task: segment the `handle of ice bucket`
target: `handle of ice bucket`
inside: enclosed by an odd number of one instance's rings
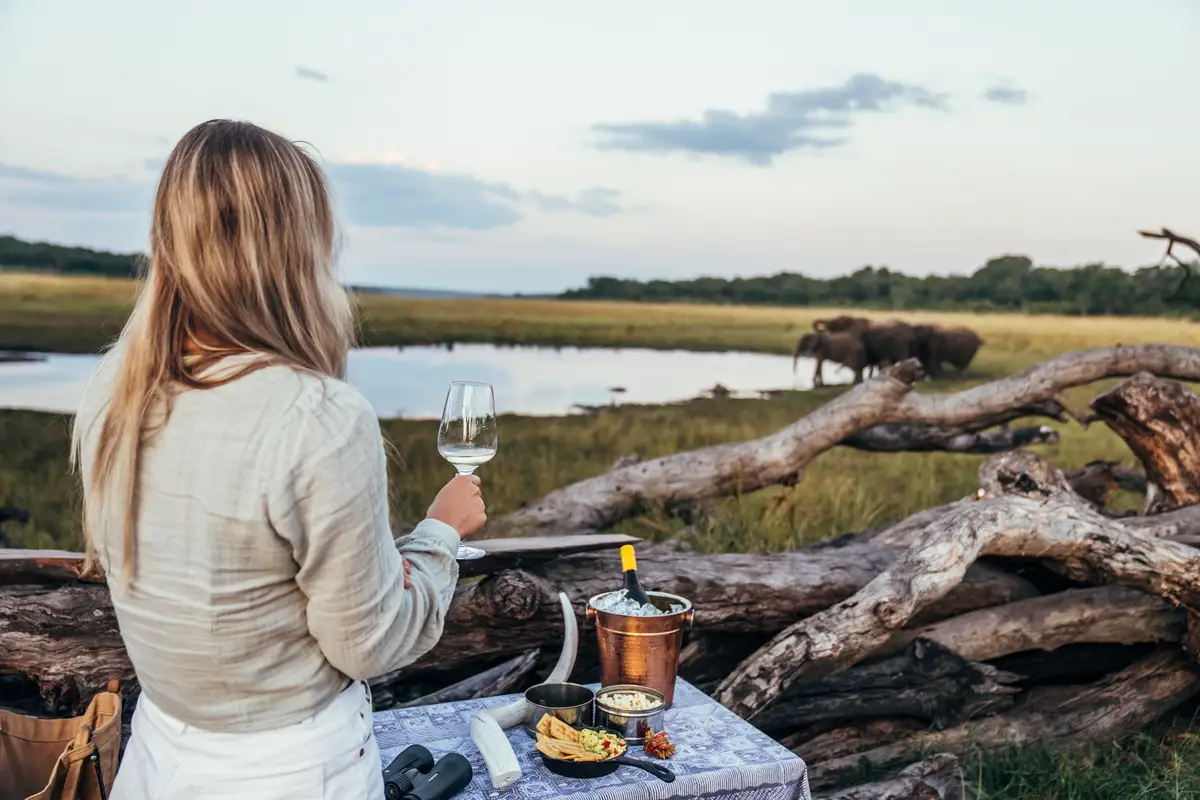
[[[596,615],[596,609],[589,604],[586,608],[586,616],[588,620],[595,621]]]
[[[694,608],[689,608],[681,618],[681,622],[684,627],[689,629],[693,626],[694,620]]]

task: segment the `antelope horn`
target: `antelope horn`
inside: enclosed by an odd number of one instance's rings
[[[491,778],[493,788],[497,790],[506,788],[519,779],[522,773],[512,746],[503,730],[523,722],[525,712],[525,701],[523,697],[505,705],[482,709],[474,716],[471,726],[471,736],[482,756]],[[563,612],[564,626],[564,640],[560,658],[547,679],[547,683],[565,682],[574,668],[578,646],[578,627],[576,618],[567,595],[560,592],[559,597]]]

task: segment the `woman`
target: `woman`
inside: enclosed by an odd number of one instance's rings
[[[439,492],[423,522],[397,547],[390,534],[384,442],[371,406],[342,379],[352,339],[352,308],[334,273],[335,223],[323,174],[307,153],[278,135],[246,123],[211,120],[186,133],[166,162],[153,207],[148,278],[123,333],[95,376],[75,422],[75,457],[82,472],[89,560],[95,555],[107,574],[121,633],[142,688],[112,800],[183,798],[382,798],[382,770],[365,679],[405,666],[429,650],[439,639],[458,573],[455,555],[460,536],[475,533],[486,520],[477,479],[456,477]]]

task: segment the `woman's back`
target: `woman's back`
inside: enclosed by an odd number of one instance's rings
[[[123,639],[143,690],[112,796],[196,800],[200,798],[383,797],[367,678],[401,668],[431,649],[440,637],[458,574],[456,551],[461,534],[475,533],[487,520],[477,478],[461,476],[447,483],[411,534],[398,544],[390,533],[385,445],[372,407],[342,380],[355,329],[352,304],[334,269],[338,232],[330,194],[318,162],[296,143],[249,123],[212,119],[193,128],[171,149],[158,184],[150,225],[148,269],[128,322],[86,394],[73,431],[73,455],[82,472],[88,563],[97,558],[106,571]]]
[[[371,589],[373,597],[356,597],[339,583],[342,600],[320,596],[320,583],[356,571],[360,582],[381,566],[395,569],[399,559],[387,531],[386,485],[368,476],[382,468],[383,448],[372,409],[348,384],[272,365],[206,390],[184,390],[174,397],[168,421],[144,443],[139,461],[136,537],[136,578],[127,596],[114,591],[114,604],[125,643],[145,692],[168,714],[205,730],[267,730],[300,721],[328,703],[348,682],[321,647],[333,643],[340,668],[374,674],[396,668],[430,648],[441,633],[442,613],[415,620],[418,630],[400,637],[414,641],[410,654],[330,628],[368,625],[377,633],[393,630],[403,596]],[[453,586],[455,531],[436,531],[424,535],[442,538],[446,553],[426,564],[428,580],[408,591],[425,592],[418,605],[443,609]],[[81,408],[84,480],[87,486],[103,409],[111,393],[113,365],[105,364]],[[99,557],[111,579],[122,570],[120,545],[97,540]],[[306,577],[318,594],[313,605],[301,587]]]

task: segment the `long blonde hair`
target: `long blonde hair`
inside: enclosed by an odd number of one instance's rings
[[[146,280],[129,319],[108,357],[117,359],[113,389],[104,417],[84,493],[85,571],[93,566],[98,540],[108,549],[119,534],[122,554],[121,589],[128,589],[136,570],[139,453],[142,445],[168,418],[173,394],[184,388],[201,389],[223,384],[269,364],[283,364],[321,375],[342,378],[354,334],[354,318],[349,297],[336,278],[334,263],[338,236],[329,191],[320,167],[304,150],[281,136],[245,122],[212,119],[193,128],[178,142],[165,163],[154,202]],[[209,368],[233,353],[259,356],[214,376]],[[83,428],[77,417],[73,432],[72,459],[77,468],[82,457]]]

